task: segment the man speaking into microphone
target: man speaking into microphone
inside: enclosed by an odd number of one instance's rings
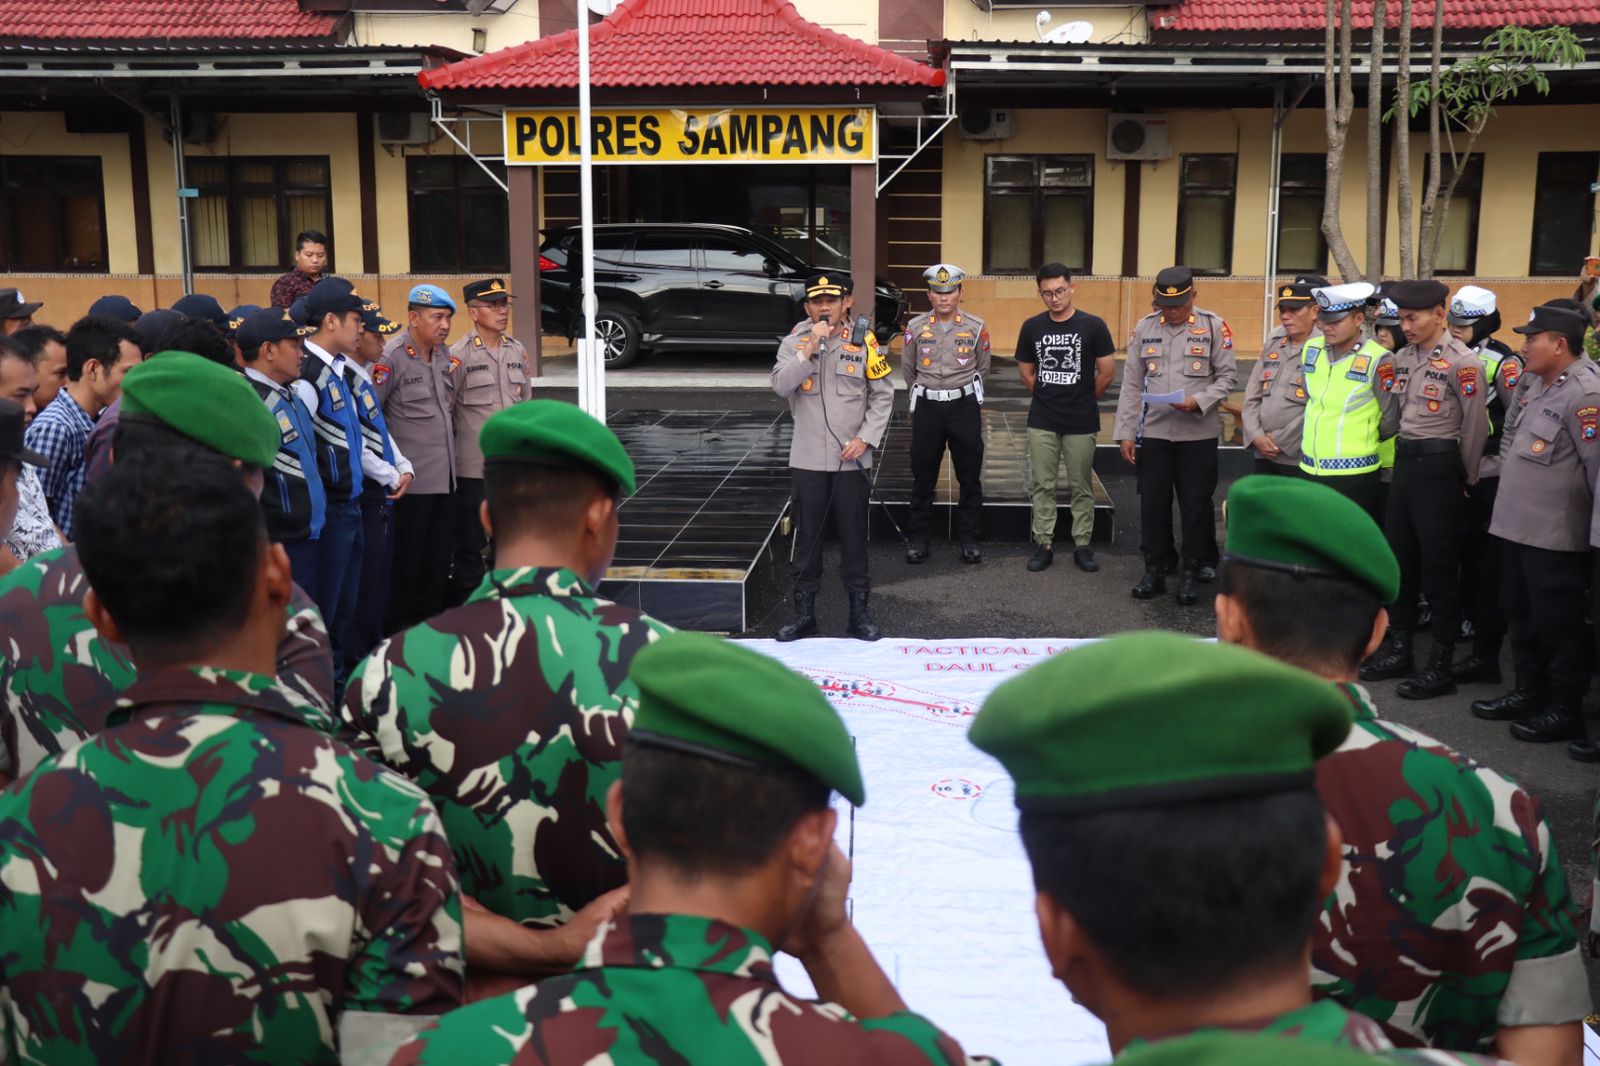
[[[842,581],[850,599],[848,636],[873,642],[884,634],[867,612],[870,589],[867,552],[869,469],[886,432],[894,399],[889,366],[865,320],[853,319],[853,283],[847,274],[831,271],[816,273],[806,282],[806,316],[781,343],[771,378],[774,391],[788,401],[794,424],[790,454],[796,536],[793,568],[795,617],[778,630],[776,640],[789,641],[818,634],[815,605],[820,586],[824,531],[831,517],[840,544]]]

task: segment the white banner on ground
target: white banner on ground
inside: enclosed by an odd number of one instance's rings
[[[827,693],[855,740],[866,783],[867,803],[855,812],[841,804],[840,843],[853,857],[853,920],[909,1005],[961,1041],[967,1052],[994,1055],[1009,1066],[1061,1066],[1109,1061],[1103,1027],[1052,976],[1038,939],[1030,871],[1019,839],[1011,783],[999,764],[967,743],[966,730],[986,694],[1017,672],[1087,640],[967,640],[933,641],[814,639],[782,644],[767,639],[743,642],[812,678]],[[783,955],[778,969],[785,987],[798,996],[812,993],[802,967]]]

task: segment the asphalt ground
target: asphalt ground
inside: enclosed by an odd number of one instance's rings
[[[935,540],[928,562],[906,565],[902,542],[878,538],[870,546],[873,616],[890,636],[916,639],[1093,637],[1140,629],[1163,628],[1203,636],[1215,635],[1215,617],[1206,595],[1197,606],[1179,607],[1173,599],[1174,579],[1166,596],[1134,601],[1129,591],[1142,574],[1137,497],[1131,467],[1102,460],[1097,466],[1117,508],[1113,541],[1095,546],[1102,569],[1091,575],[1072,566],[1069,538],[1058,544],[1054,565],[1039,574],[1025,570],[1030,547],[1024,540],[985,543],[982,564],[964,565],[953,542]],[[1421,702],[1398,698],[1393,680],[1369,686],[1383,715],[1429,734],[1516,780],[1543,800],[1568,879],[1580,907],[1587,907],[1592,876],[1597,770],[1566,758],[1563,745],[1531,745],[1510,739],[1506,724],[1480,721],[1468,712],[1471,700],[1497,695],[1509,686],[1463,685],[1457,695]],[[608,385],[609,409],[783,410],[785,402],[764,389],[630,389]],[[711,383],[719,370],[753,371],[771,367],[770,353],[730,353],[711,357],[694,355],[642,356],[638,368],[693,373]],[[824,635],[843,635],[847,612],[844,591],[830,576],[837,572],[837,550],[830,545],[817,609]],[[1009,360],[997,359],[986,392],[986,404],[1025,411],[1027,400]],[[784,599],[753,622],[745,637],[770,637],[787,618],[791,605]],[[1587,708],[1592,735],[1600,736],[1600,696],[1591,695]],[[1600,962],[1586,958],[1592,997],[1600,1003]],[[556,389],[541,394],[575,399],[574,392]],[[1103,412],[1115,406],[1115,391],[1102,402]],[[1220,507],[1228,482],[1217,493],[1220,543]],[[1509,683],[1509,654],[1501,665]],[[1426,658],[1426,635],[1418,662]]]

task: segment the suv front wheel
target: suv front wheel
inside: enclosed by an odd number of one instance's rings
[[[641,339],[640,326],[633,317],[619,310],[602,308],[597,314],[595,320],[596,340],[600,344],[606,370],[623,368],[633,363],[638,356]]]

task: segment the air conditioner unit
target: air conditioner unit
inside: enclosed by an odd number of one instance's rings
[[[1106,156],[1110,160],[1157,160],[1169,158],[1171,154],[1169,139],[1169,119],[1165,116],[1137,115],[1113,115],[1108,120]]]
[[[959,121],[960,136],[964,139],[981,140],[998,140],[1010,137],[1015,133],[1012,112],[1007,109],[965,111],[961,115]]]
[[[216,113],[193,111],[184,111],[181,116],[181,135],[182,143],[188,145],[205,145],[215,140],[220,131],[222,122]],[[170,144],[173,138],[171,130],[166,128],[163,132],[163,139]]]
[[[428,114],[417,112],[380,112],[377,117],[377,139],[382,144],[421,145],[430,143],[437,135]]]

